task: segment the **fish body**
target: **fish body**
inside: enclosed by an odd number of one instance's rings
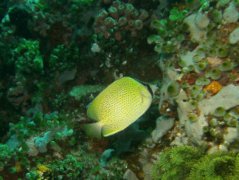
[[[114,134],[123,130],[138,119],[138,118],[144,114],[146,110],[150,107],[152,100],[152,95],[149,88],[141,83],[129,77],[124,77],[115,81],[103,90],[91,103],[88,107],[87,112],[88,117],[93,120],[97,121],[96,123],[88,124],[84,127],[87,134],[93,136],[97,137],[102,136],[106,137]]]

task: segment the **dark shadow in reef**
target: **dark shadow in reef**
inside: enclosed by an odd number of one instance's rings
[[[109,138],[110,145],[109,145],[108,149],[112,149],[115,151],[111,154],[114,156],[118,156],[129,153],[133,153],[136,149],[140,143],[142,143],[144,139],[150,136],[151,132],[155,127],[156,126],[155,121],[155,120],[159,115],[157,106],[152,106],[143,116],[134,123],[124,130],[110,137]]]
[[[0,2],[0,21],[2,21],[2,19],[5,15],[5,14],[7,11],[7,0],[2,0],[4,1]]]
[[[32,35],[29,29],[28,28],[28,23],[32,18],[31,14],[29,13],[27,9],[24,5],[18,6],[16,4],[16,6],[12,8],[12,9],[9,13],[10,21],[14,26],[15,24],[16,29],[15,34],[18,36],[28,39],[28,38],[32,38]]]

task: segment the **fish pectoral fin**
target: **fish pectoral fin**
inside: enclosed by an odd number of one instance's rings
[[[113,124],[106,124],[108,125],[104,125],[102,128],[102,135],[103,137],[107,137],[116,133],[122,130],[123,129],[120,129],[116,126]]]
[[[86,134],[91,137],[98,138],[98,139],[102,138],[102,124],[101,126],[100,122],[95,122],[97,123],[92,123],[83,125],[83,129]]]

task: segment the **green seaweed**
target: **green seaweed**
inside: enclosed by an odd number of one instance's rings
[[[196,148],[188,146],[178,146],[180,147],[175,147],[164,151],[159,155],[158,159],[154,165],[153,167],[152,176],[154,180],[161,180],[159,179],[165,180],[170,179],[179,180],[184,179],[189,176],[191,169],[192,165],[196,163],[198,159],[202,156],[202,151]]]
[[[234,153],[218,152],[217,153],[211,154],[206,155],[201,158],[197,163],[193,165],[193,168],[192,168],[188,179],[193,180],[199,180],[203,179],[207,180],[216,179],[214,180],[233,179],[238,179],[239,177],[239,170],[238,172],[239,164],[239,156]]]
[[[154,180],[163,180],[170,179],[179,180],[183,179],[190,180],[211,180],[235,179],[235,180],[239,178],[239,156],[237,153],[229,152],[218,152],[211,154],[206,154],[202,149],[190,146],[180,146],[167,149],[159,154],[158,159],[155,163],[153,167],[152,176]]]

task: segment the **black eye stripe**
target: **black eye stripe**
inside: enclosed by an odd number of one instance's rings
[[[135,78],[134,79],[139,82],[147,88],[147,89],[150,93],[153,98],[154,95],[153,91],[150,86],[150,85],[142,81]]]
[[[152,90],[149,84],[145,83],[146,82],[138,81],[145,86],[150,93],[153,98],[153,94],[154,95]]]
[[[153,98],[153,92],[151,88],[148,84],[145,84],[145,85],[150,93]]]

